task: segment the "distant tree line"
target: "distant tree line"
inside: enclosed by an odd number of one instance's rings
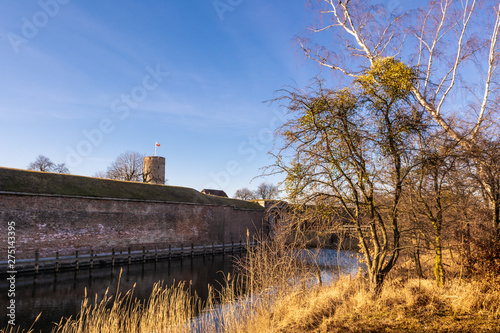
[[[256,190],[253,191],[245,187],[237,190],[234,195],[234,198],[245,200],[251,200],[260,199],[269,200],[273,200],[278,198],[279,192],[278,187],[270,183],[263,182],[258,186]]]

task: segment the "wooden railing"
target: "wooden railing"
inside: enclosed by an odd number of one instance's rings
[[[91,269],[97,266],[114,266],[117,264],[128,264],[142,262],[164,260],[171,260],[175,258],[182,258],[198,256],[205,256],[219,254],[232,254],[244,252],[248,246],[252,246],[254,243],[241,242],[237,243],[232,242],[228,244],[215,244],[199,246],[191,245],[187,247],[183,245],[176,247],[169,246],[168,248],[158,249],[157,247],[147,249],[144,245],[141,250],[136,250],[132,251],[130,246],[126,251],[116,251],[113,249],[107,253],[96,253],[91,249],[89,253],[83,254],[79,251],[75,251],[75,255],[65,256],[60,256],[58,250],[53,257],[46,257],[40,258],[39,251],[35,251],[35,257],[31,259],[20,259],[16,260],[15,265],[16,273],[27,272],[32,272],[37,273],[43,270],[53,270],[57,272],[61,270],[73,269],[78,270],[83,267],[87,267]],[[8,261],[0,261],[0,274],[6,274],[8,270]]]

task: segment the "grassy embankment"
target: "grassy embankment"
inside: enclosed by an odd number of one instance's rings
[[[62,174],[32,171],[6,168],[0,168],[0,191],[11,192],[18,192],[34,194],[42,194],[110,198],[144,200],[219,205],[228,205],[240,208],[257,209],[263,209],[260,205],[251,202],[202,194],[198,191],[190,188],[123,181]]]

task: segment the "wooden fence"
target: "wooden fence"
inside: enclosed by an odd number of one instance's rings
[[[108,253],[96,253],[92,250],[88,253],[82,254],[77,250],[73,256],[60,256],[58,250],[54,257],[48,257],[40,258],[39,251],[35,251],[35,257],[31,259],[18,259],[15,263],[15,269],[16,273],[32,272],[37,273],[40,271],[51,270],[55,271],[73,269],[78,270],[83,267],[90,268],[121,264],[128,264],[142,262],[164,260],[171,260],[175,258],[182,258],[198,256],[205,256],[219,254],[229,254],[241,253],[246,250],[247,246],[252,246],[253,243],[246,243],[241,242],[237,243],[232,242],[229,244],[217,244],[198,246],[193,245],[186,247],[182,245],[174,248],[170,246],[161,250],[156,247],[152,249],[147,249],[144,245],[141,250],[136,250],[132,251],[130,246],[127,251],[115,251],[115,249]],[[7,261],[0,261],[0,274],[6,274],[9,270]]]

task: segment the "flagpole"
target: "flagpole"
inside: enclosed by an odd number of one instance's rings
[[[157,145],[155,141],[155,151],[154,156],[156,156]]]

